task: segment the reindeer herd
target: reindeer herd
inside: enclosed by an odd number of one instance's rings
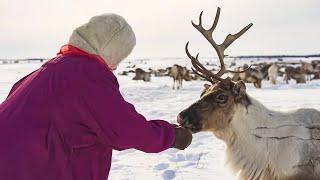
[[[133,73],[135,74],[133,78],[131,79],[136,80],[142,80],[146,82],[150,82],[151,80],[151,76],[158,77],[163,77],[165,76],[172,77],[173,81],[173,85],[172,88],[174,89],[178,89],[182,88],[182,84],[184,80],[185,81],[198,80],[199,78],[196,74],[186,67],[178,65],[179,64],[174,64],[173,66],[165,68],[166,69],[156,69],[156,70],[149,68],[149,71],[146,71],[140,68],[136,68],[135,70],[126,71],[122,71],[119,75],[128,75],[129,73]]]
[[[245,72],[241,73],[235,73],[231,79],[235,81],[242,80],[248,83],[253,83],[256,88],[261,88],[261,82],[264,80],[269,80],[271,84],[278,84],[278,77],[282,77],[282,80],[288,84],[290,79],[294,79],[296,83],[306,83],[307,80],[311,80],[320,79],[319,74],[320,76],[320,60],[314,60],[310,62],[312,63],[302,62],[303,61],[297,63],[281,62],[265,63],[253,64],[249,70]],[[244,69],[248,67],[246,64],[241,67],[235,68],[238,70]]]
[[[228,67],[234,68],[234,71],[228,71],[231,75],[233,81],[237,81],[241,80],[247,83],[251,83],[257,88],[262,88],[262,81],[270,81],[271,84],[278,84],[280,79],[288,84],[291,79],[298,83],[298,84],[303,83],[317,79],[320,79],[320,60],[314,60],[310,62],[311,63],[302,61],[298,62],[286,62],[280,61],[269,63],[265,62],[254,64],[253,63],[250,67],[246,64],[241,65],[243,66],[234,67],[235,63]],[[150,68],[146,71],[140,68],[136,68],[135,70],[127,71],[123,71],[120,75],[127,75],[130,73],[136,73],[132,80],[142,80],[147,82],[151,81],[151,76],[158,77],[162,77],[167,76],[173,78],[173,82],[172,89],[178,89],[182,88],[183,81],[202,80],[206,80],[187,67],[175,64],[173,66],[161,69],[152,69]],[[209,71],[216,71],[213,69]],[[248,69],[245,71],[243,70]]]

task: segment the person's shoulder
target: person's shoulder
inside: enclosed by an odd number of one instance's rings
[[[61,64],[65,69],[75,71],[74,73],[78,73],[77,72],[84,75],[88,74],[92,75],[103,74],[109,76],[114,76],[112,72],[106,66],[95,59],[90,57],[85,56],[74,55],[70,55],[60,58]]]
[[[53,62],[49,62],[52,64],[52,69],[58,76],[62,78],[67,82],[71,82],[74,84],[84,84],[89,83],[88,81],[100,84],[103,83],[113,84],[119,87],[117,79],[113,73],[106,66],[95,59],[86,56],[72,55],[65,56],[53,59]]]
[[[81,76],[85,76],[88,79],[98,81],[109,81],[117,85],[118,86],[117,78],[116,77],[113,73],[107,66],[92,58],[83,56],[85,57],[80,57],[75,61],[75,65],[78,72],[79,74],[80,72]]]

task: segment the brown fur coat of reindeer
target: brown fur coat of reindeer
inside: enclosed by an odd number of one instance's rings
[[[199,100],[180,113],[177,119],[178,123],[182,126],[189,129],[194,133],[202,131],[210,131],[217,137],[225,142],[227,146],[227,152],[228,162],[236,172],[240,172],[239,179],[277,180],[298,179],[296,180],[315,179],[320,179],[320,112],[314,109],[300,109],[290,112],[281,112],[270,110],[246,93],[246,85],[241,81],[235,82],[228,78],[224,79],[220,77],[227,71],[224,64],[224,51],[231,43],[242,35],[250,28],[252,24],[248,25],[238,33],[233,35],[229,34],[223,43],[219,45],[212,38],[212,33],[216,26],[219,18],[220,8],[218,8],[217,14],[213,26],[208,30],[203,28],[201,22],[201,12],[199,25],[192,24],[207,39],[217,52],[221,64],[221,68],[219,72],[215,74],[205,68],[198,60],[198,55],[195,57],[190,54],[188,50],[188,42],[186,46],[186,52],[194,67],[194,71],[201,76],[207,79],[212,85],[204,90]]]

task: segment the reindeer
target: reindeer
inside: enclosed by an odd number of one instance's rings
[[[185,77],[187,73],[187,71],[186,67],[183,67],[179,65],[175,64],[173,66],[168,68],[169,72],[169,77],[170,75],[173,79],[173,89],[175,89],[175,84],[177,88],[178,89],[182,88],[182,84],[183,80]]]
[[[252,67],[246,71],[241,73],[234,73],[232,80],[236,81],[241,80],[242,80],[245,82],[253,83],[256,88],[261,88],[262,86],[262,80],[266,78],[268,75],[268,68],[272,65],[268,64],[263,63],[256,65],[256,67]],[[239,67],[235,69],[238,71],[242,71],[250,66],[246,65],[248,64],[244,64],[243,67]]]
[[[320,179],[320,112],[314,109],[300,109],[290,112],[281,112],[270,110],[254,98],[247,94],[245,85],[243,81],[233,82],[230,77],[222,78],[222,75],[229,71],[225,69],[224,58],[224,50],[248,30],[253,25],[250,24],[237,33],[228,35],[225,39],[222,44],[218,44],[212,39],[212,34],[217,24],[220,12],[219,7],[213,25],[209,30],[203,28],[201,21],[202,12],[200,15],[198,25],[192,22],[193,26],[204,36],[213,47],[217,53],[221,64],[221,68],[216,74],[204,67],[198,60],[198,55],[195,57],[189,53],[187,42],[185,49],[187,55],[191,60],[193,66],[193,70],[210,82],[212,84],[204,90],[199,100],[180,113],[177,118],[178,123],[184,127],[195,133],[202,131],[210,131],[217,137],[225,142],[227,147],[227,156],[229,164],[232,166],[235,172],[239,172],[239,178],[249,180],[285,180]]]
[[[142,80],[146,82],[150,82],[151,80],[151,73],[149,72],[147,72],[140,68],[137,68],[135,71],[136,74],[135,75],[133,78],[133,80]]]
[[[312,62],[311,60],[312,67],[313,65],[314,73],[314,77],[310,80],[320,79],[320,60],[313,60]]]
[[[276,81],[278,76],[279,66],[276,64],[272,64],[268,69],[268,76],[271,83],[272,84],[276,84]]]
[[[151,68],[149,68],[150,73],[154,75],[156,77],[160,77],[167,76],[168,72],[168,69],[155,69],[155,70]]]
[[[297,67],[295,68],[291,66],[289,66],[285,68],[284,82],[285,80],[288,85],[290,79],[295,79],[297,84],[306,83],[306,77],[304,73],[302,73],[300,67]]]
[[[302,62],[301,67],[301,71],[303,74],[307,74],[306,75],[307,80],[311,80],[311,74],[315,73],[314,72],[314,69],[311,63]]]

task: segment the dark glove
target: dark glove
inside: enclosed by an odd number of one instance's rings
[[[172,148],[176,148],[180,150],[184,150],[186,148],[191,144],[192,138],[192,133],[188,130],[182,127],[176,126],[178,125],[173,125],[175,130],[175,140],[173,146],[172,144]]]

